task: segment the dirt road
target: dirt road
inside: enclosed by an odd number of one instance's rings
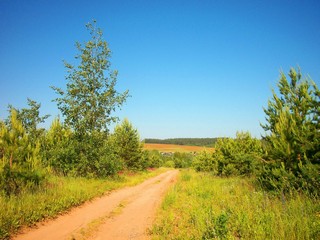
[[[33,229],[28,229],[23,233],[15,237],[16,240],[35,240],[86,239],[106,240],[111,239],[148,239],[147,230],[152,224],[155,213],[160,204],[165,192],[172,183],[173,185],[179,170],[172,170],[147,180],[138,186],[124,188],[113,192],[109,195],[107,195],[87,203],[73,210],[68,214],[61,216],[54,220],[38,225],[38,227]]]

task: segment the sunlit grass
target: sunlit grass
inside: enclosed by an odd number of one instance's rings
[[[30,226],[41,220],[54,217],[66,211],[72,207],[77,206],[88,200],[106,193],[106,192],[126,186],[132,186],[142,182],[148,178],[155,176],[167,170],[165,168],[161,168],[156,170],[137,173],[123,173],[120,177],[113,179],[91,179],[83,178],[61,177],[49,177],[45,188],[34,193],[24,193],[17,196],[5,197],[0,195],[0,239],[9,238],[10,234],[14,233],[22,226]]]
[[[292,196],[272,196],[256,189],[249,179],[235,178],[218,178],[207,174],[184,170],[181,175],[177,183],[168,193],[164,200],[156,221],[151,231],[152,238],[155,239],[320,239],[320,203],[319,199],[308,197],[300,194],[296,194]]]

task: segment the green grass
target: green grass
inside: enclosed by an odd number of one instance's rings
[[[90,179],[82,178],[60,177],[49,177],[45,188],[34,193],[26,193],[16,196],[6,197],[0,196],[0,239],[6,239],[19,230],[23,226],[30,226],[35,224],[35,223],[48,218],[52,218],[67,211],[72,207],[80,205],[86,201],[102,195],[112,190],[127,186],[132,186],[142,182],[146,179],[157,175],[167,170],[165,168],[161,168],[154,171],[142,172],[135,174],[124,174],[120,177],[116,179]]]
[[[293,196],[279,197],[270,195],[255,188],[250,179],[238,178],[219,178],[203,173],[197,173],[193,171],[183,170],[176,185],[170,189],[165,198],[159,211],[154,225],[151,230],[151,235],[153,239],[320,239],[320,201],[316,198],[312,198],[299,194]]]

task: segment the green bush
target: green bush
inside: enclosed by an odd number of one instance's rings
[[[216,160],[211,152],[204,150],[197,154],[196,157],[195,157],[192,165],[196,171],[203,171],[208,172],[208,171],[212,172],[217,173],[217,162],[214,160]]]
[[[257,173],[260,167],[261,163],[261,157],[263,153],[263,150],[261,141],[257,139],[251,137],[250,133],[246,132],[237,132],[235,139],[227,138],[218,140],[215,146],[214,156],[217,160],[218,168],[218,174],[227,176],[232,175],[242,175],[249,176]]]
[[[125,168],[132,170],[141,170],[147,168],[147,160],[143,153],[143,150],[139,135],[137,130],[133,128],[132,124],[126,119],[120,124],[116,126],[114,132],[110,138],[112,145],[114,149],[114,152],[122,163],[123,163]]]
[[[305,165],[300,165],[298,169],[294,172],[286,169],[284,164],[273,163],[268,165],[264,166],[263,171],[258,175],[257,180],[263,189],[277,193],[289,193],[293,191],[299,191],[304,192],[311,195],[318,196],[320,193],[320,183],[319,166],[309,163]]]
[[[40,146],[39,142],[31,142],[29,136],[26,131],[21,122],[18,118],[18,114],[16,110],[12,108],[11,111],[10,117],[7,124],[3,123],[0,124],[0,150],[2,157],[2,166],[0,166],[0,191],[5,193],[5,195],[9,196],[13,194],[18,194],[23,190],[32,190],[39,186],[44,179],[44,175],[40,174],[43,170],[41,165],[40,150]]]
[[[277,85],[279,89],[279,96],[272,90],[273,96],[268,102],[268,107],[264,109],[266,116],[266,124],[262,125],[267,134],[264,139],[268,154],[266,159],[267,161],[258,179],[261,185],[265,189],[275,191],[288,192],[294,190],[304,191],[314,195],[319,195],[320,169],[319,155],[320,151],[319,145],[320,133],[319,110],[320,91],[315,83],[309,77],[303,78],[300,69],[291,68],[289,74],[290,80],[288,80],[285,74],[281,71],[281,76]]]
[[[145,151],[146,156],[148,159],[148,166],[152,168],[158,168],[162,166],[163,166],[164,162],[164,158],[163,157],[159,152],[160,151],[154,150],[150,150],[152,151]]]
[[[224,166],[223,170],[222,175],[229,177],[230,176],[235,176],[239,175],[239,171],[235,166],[234,164],[228,164]]]
[[[175,168],[186,168],[191,167],[193,159],[193,158],[192,154],[188,153],[179,152],[175,152],[173,155],[172,160],[173,160],[175,164]]]
[[[241,175],[250,176],[255,174],[259,172],[262,164],[261,158],[263,154],[263,150],[261,141],[257,139],[251,137],[250,133],[237,132],[235,139],[229,138],[218,139],[215,146],[215,151],[212,153],[205,151],[202,152],[196,156],[193,165],[196,171],[209,171],[221,176]]]
[[[2,190],[5,195],[8,196],[13,195],[11,194],[17,195],[24,191],[32,191],[38,189],[39,186],[44,182],[45,176],[44,174],[39,171],[31,171],[26,169],[20,168],[11,168],[7,163],[1,171],[0,169],[0,190]]]
[[[174,168],[175,166],[175,164],[173,160],[169,160],[164,163],[164,167]]]

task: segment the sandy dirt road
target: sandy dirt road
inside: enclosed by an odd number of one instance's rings
[[[56,219],[40,224],[35,228],[31,229],[27,229],[21,234],[15,237],[16,240],[36,240],[85,239],[107,240],[110,239],[116,240],[125,239],[148,239],[147,229],[152,225],[156,211],[159,206],[168,187],[174,183],[179,170],[170,170],[133,187],[128,187],[115,191],[110,194],[94,200],[72,210],[67,214],[61,216]]]

